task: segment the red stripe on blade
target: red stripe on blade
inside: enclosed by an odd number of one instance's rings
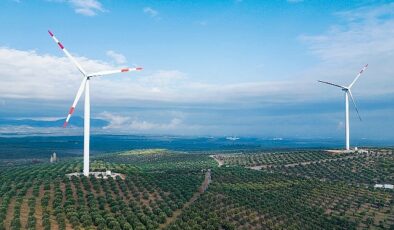
[[[54,35],[52,32],[48,30],[48,33],[51,34],[49,35],[53,37]]]
[[[59,41],[58,43],[59,47],[62,49],[64,49],[64,47]]]
[[[72,114],[74,112],[75,108],[73,107],[71,107],[69,111],[69,114]]]
[[[142,70],[144,68],[140,67],[137,67],[136,70]]]
[[[121,69],[121,72],[128,72],[130,70],[127,68],[123,69]]]
[[[66,122],[64,122],[63,126],[65,129],[68,123],[67,120]]]

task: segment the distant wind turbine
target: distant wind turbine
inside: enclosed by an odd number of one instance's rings
[[[126,68],[115,70],[103,71],[89,74],[85,72],[81,66],[72,56],[54,35],[51,31],[48,31],[50,35],[62,50],[65,54],[83,75],[83,79],[78,90],[78,91],[65,122],[64,123],[63,127],[66,127],[68,123],[83,92],[85,91],[84,120],[84,166],[83,173],[85,176],[89,176],[89,160],[90,138],[90,93],[89,88],[90,90],[89,83],[91,78],[97,77],[110,74],[121,73],[131,71],[138,71],[143,69],[141,67],[133,68]]]
[[[349,95],[350,97],[360,120],[361,122],[361,116],[360,118],[359,112],[354,100],[351,90],[352,87],[369,65],[367,63],[363,68],[358,74],[351,84],[347,87],[332,83],[324,81],[319,80],[318,82],[341,88],[345,93],[345,134],[346,146],[346,150],[350,150],[350,135],[349,116]]]

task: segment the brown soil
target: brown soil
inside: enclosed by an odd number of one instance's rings
[[[59,228],[58,224],[56,220],[56,218],[53,214],[53,206],[54,194],[54,190],[53,185],[51,185],[51,189],[49,191],[50,197],[48,207],[50,214],[50,218],[51,230],[58,230]]]
[[[11,225],[11,222],[13,218],[14,214],[14,207],[16,202],[16,198],[14,196],[11,200],[7,210],[7,214],[5,219],[4,222],[5,229],[10,229]]]
[[[20,219],[22,228],[26,228],[25,227],[27,224],[28,216],[29,212],[28,201],[31,196],[32,198],[32,192],[33,188],[31,186],[27,191],[25,196],[21,205]]]
[[[43,197],[44,193],[43,185],[41,185],[39,191],[39,197],[36,198],[35,212],[36,224],[36,229],[43,229],[42,222],[42,217],[43,213],[41,203],[41,198]]]

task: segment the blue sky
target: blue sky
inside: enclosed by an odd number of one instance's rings
[[[250,0],[198,1],[52,0],[2,0],[0,4],[0,65],[0,119],[22,119],[53,120],[65,117],[81,81],[81,76],[49,37],[47,30],[51,29],[65,46],[89,72],[127,66],[144,66],[143,72],[103,77],[91,82],[92,117],[110,122],[108,126],[95,129],[96,133],[199,135],[228,135],[272,137],[341,138],[343,134],[343,93],[335,88],[316,83],[320,79],[346,85],[351,82],[363,65],[369,63],[369,68],[352,89],[364,121],[358,122],[352,107],[351,114],[351,138],[394,139],[394,102],[393,66],[394,42],[394,4],[389,1],[318,1],[298,0],[257,1]],[[79,126],[65,130],[57,127],[49,129],[25,126],[12,126],[2,123],[0,133],[27,131],[82,134]],[[76,108],[76,116],[83,116],[81,102]]]

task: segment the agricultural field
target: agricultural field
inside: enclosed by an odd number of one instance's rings
[[[392,183],[394,174],[393,152],[378,150],[368,153],[333,155],[318,150],[277,152],[273,153],[254,151],[242,154],[232,153],[221,154],[209,152],[183,152],[160,149],[143,149],[91,156],[91,171],[104,171],[109,170],[120,173],[122,177],[104,179],[92,177],[68,177],[64,174],[82,171],[82,159],[73,157],[65,158],[59,162],[51,164],[43,160],[28,164],[7,164],[0,165],[0,229],[256,229],[394,229],[394,191],[389,189],[377,189],[372,187],[376,183]]]
[[[169,153],[164,151],[155,151],[149,154],[114,154],[97,157],[91,164],[91,171],[101,171],[110,170],[125,175],[125,179],[117,178],[102,179],[93,177],[73,177],[69,180],[64,174],[83,170],[81,160],[69,160],[53,164],[48,163],[13,167],[3,167],[0,176],[2,182],[0,188],[0,229],[157,229],[172,217],[174,213],[178,210],[198,192],[205,179],[206,172],[200,170],[216,165],[208,156],[194,156],[188,157],[184,154]],[[157,160],[159,167],[153,167]],[[184,165],[190,165],[187,169]]]
[[[282,165],[293,164],[303,162],[315,161],[339,158],[350,155],[349,154],[339,155],[330,155],[323,151],[289,151],[287,152],[259,152],[231,154],[217,154],[213,157],[222,162],[226,165],[237,165],[247,167],[266,167],[278,165]]]

